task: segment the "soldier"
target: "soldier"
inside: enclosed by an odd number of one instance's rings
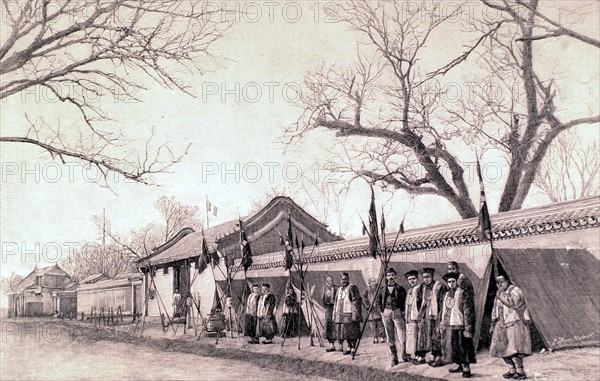
[[[525,303],[525,299],[521,289],[511,284],[506,275],[501,274],[496,277],[496,281],[498,288],[492,313],[492,339],[490,349],[490,356],[502,358],[509,367],[509,371],[502,376],[507,379],[527,379],[524,369],[523,364],[523,357],[532,354],[530,330],[528,325],[531,321],[530,315]]]
[[[411,356],[413,361],[416,356],[416,348],[418,337],[418,321],[420,302],[418,295],[420,284],[418,284],[418,270],[410,270],[404,274],[411,288],[408,290],[407,295],[405,309],[406,333],[406,352],[407,358]]]
[[[435,269],[426,267],[421,270],[423,282],[419,290],[418,296],[418,300],[420,304],[418,324],[418,339],[417,344],[416,357],[412,364],[419,365],[424,364],[426,354],[430,351],[433,358],[428,364],[435,367],[443,366],[440,338],[438,323],[438,313],[440,308],[441,300],[447,290],[446,286],[439,282],[433,280]]]
[[[247,299],[246,308],[245,335],[250,337],[250,341],[247,342],[250,344],[258,344],[260,340],[256,337],[258,317],[257,316],[258,304],[260,297],[258,284],[254,284],[252,287],[252,292]]]
[[[262,295],[259,300],[257,310],[258,323],[257,324],[257,331],[256,338],[265,337],[266,340],[261,343],[263,344],[273,344],[272,338],[277,334],[277,324],[274,316],[274,312],[276,300],[274,295],[270,293],[270,285],[267,283],[263,283],[261,287]]]
[[[334,306],[337,294],[337,286],[333,284],[333,279],[331,276],[327,276],[325,281],[326,283],[323,289],[322,297],[322,301],[325,309],[325,334],[326,338],[329,342],[330,347],[325,352],[331,352],[335,351],[335,341],[337,338],[336,327],[333,321],[333,316]]]
[[[459,267],[458,263],[454,261],[449,261],[447,267],[448,273],[454,272],[459,274],[458,286],[467,292],[472,300],[474,300],[474,289],[472,283],[468,277],[462,273],[459,272]]]
[[[455,363],[454,367],[449,369],[449,373],[457,373],[462,371],[462,377],[467,378],[472,376],[469,365],[476,362],[473,340],[475,318],[475,314],[473,306],[473,301],[466,291],[458,287],[459,273],[447,273],[443,277],[447,282],[449,289],[444,295],[439,318],[443,359],[447,363]]]
[[[371,310],[367,318],[370,327],[374,333],[373,343],[385,342],[384,334],[385,336],[382,320],[381,311],[375,306],[374,302],[377,297],[379,291],[377,288],[377,282],[375,278],[369,278],[369,285],[362,295],[363,305],[366,311]]]
[[[349,283],[349,275],[345,272],[341,274],[341,285],[338,289],[333,312],[333,320],[336,324],[338,341],[340,342],[340,351],[343,351],[343,340],[347,341],[348,345],[348,349],[343,355],[354,355],[356,343],[361,334],[360,325],[362,318],[362,299],[358,288],[356,285]]]

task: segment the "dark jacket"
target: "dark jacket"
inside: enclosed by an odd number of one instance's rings
[[[407,293],[405,289],[401,286],[396,283],[393,288],[392,293],[389,292],[387,284],[382,287],[377,297],[377,301],[376,301],[378,309],[382,312],[385,310],[386,303],[388,302],[388,299],[390,299],[393,307],[395,309],[399,308],[402,312],[404,312]]]

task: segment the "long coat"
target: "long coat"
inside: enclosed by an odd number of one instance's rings
[[[327,340],[332,341],[337,339],[337,336],[335,324],[333,321],[333,315],[334,307],[338,288],[335,284],[330,287],[328,286],[324,286],[322,296],[322,301],[325,311],[325,336]]]
[[[340,286],[338,289],[335,301],[333,316],[333,320],[337,327],[337,336],[338,340],[357,340],[360,335],[360,323],[362,320],[362,299],[358,287],[352,284],[348,284],[347,286]]]
[[[455,289],[451,289],[444,295],[442,306],[439,312],[439,321],[441,333],[442,359],[447,363],[464,364],[476,363],[473,340],[473,336],[475,323],[475,314],[473,301],[468,292],[459,288]]]
[[[523,293],[520,288],[510,285],[506,291],[499,289],[496,296],[492,313],[492,322],[494,325],[490,350],[490,355],[494,357],[508,357],[516,355],[530,355],[532,352],[530,330],[528,325],[531,319],[525,303],[525,299]]]
[[[244,332],[246,336],[255,337],[256,333],[256,329],[258,320],[257,316],[258,302],[260,298],[260,295],[251,293],[248,298],[246,306],[245,323]]]
[[[276,335],[278,331],[276,320],[274,315],[275,303],[275,297],[272,293],[267,293],[262,295],[259,300],[258,305],[257,314],[258,318],[257,331],[256,337],[264,337],[268,339],[272,339]]]
[[[447,290],[447,287],[439,282],[434,281],[428,285],[424,283],[421,285],[417,294],[417,300],[420,305],[418,323],[418,338],[416,348],[416,352],[422,352],[437,351],[441,350],[440,334],[438,324],[438,313],[441,307],[443,296]],[[436,293],[434,289],[438,291]]]

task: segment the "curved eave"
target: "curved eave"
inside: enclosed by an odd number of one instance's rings
[[[600,199],[596,197],[583,199],[533,208],[502,213],[491,216],[493,241],[498,241],[523,237],[600,227]],[[474,245],[489,242],[481,240],[477,233],[478,227],[478,218],[473,218],[450,223],[412,230],[400,235],[396,232],[386,233],[386,240],[387,251],[394,253],[406,253],[430,250],[441,248]],[[337,242],[324,243],[313,250],[312,246],[305,247],[303,263],[313,263],[332,262],[353,259],[370,256],[368,237],[359,237]],[[255,257],[253,265],[249,269],[255,270],[279,267],[284,267],[284,255],[281,251]],[[240,271],[239,259],[233,270]]]

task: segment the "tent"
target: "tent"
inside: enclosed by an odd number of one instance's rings
[[[481,282],[482,287],[476,294],[476,330],[475,341],[480,343],[479,348],[489,343],[488,332],[493,301],[496,290],[493,265],[497,263],[499,271],[504,271],[512,283],[521,288],[525,295],[527,305],[534,324],[532,335],[535,344],[535,335],[539,335],[546,347],[552,350],[571,347],[600,344],[600,295],[598,287],[600,283],[600,261],[585,249],[536,249],[495,249]]]
[[[305,276],[306,296],[313,304],[313,308],[308,307],[314,312],[312,315],[318,322],[312,321],[313,332],[316,336],[317,331],[324,336],[325,311],[321,297],[323,287],[327,276],[332,276],[335,284],[339,284],[339,271],[313,271],[309,268]],[[248,277],[248,288],[252,284],[270,283],[271,291],[276,297],[277,308],[275,313],[276,319],[281,330],[283,305],[289,278],[282,269],[282,276],[254,277]],[[233,279],[231,284],[234,307],[238,310],[243,296],[245,281],[242,279]],[[299,327],[300,334],[305,335],[309,335],[309,320],[311,313],[307,308],[307,304],[303,302],[300,314],[301,323]],[[361,271],[355,270],[351,271],[344,271],[349,274],[350,282],[357,285],[362,293],[367,286]],[[301,283],[298,274],[292,270],[292,282],[299,301],[300,299],[300,291]],[[227,283],[224,279],[216,282],[218,291],[221,295],[226,291]],[[240,320],[243,321],[243,316],[240,316]],[[249,291],[246,291],[246,298]]]
[[[256,277],[248,277],[248,283],[242,279],[233,279],[231,282],[231,294],[235,311],[239,311],[240,315],[239,317],[240,321],[244,322],[244,315],[245,311],[242,311],[241,307],[245,302],[241,301],[247,297],[251,291],[251,285],[258,284],[269,283],[271,292],[276,297],[276,305],[275,316],[278,326],[281,335],[282,323],[283,309],[289,277],[282,274],[282,276]],[[304,315],[304,311],[300,311],[300,321],[299,332],[306,335],[309,333],[307,319]],[[227,280],[218,280],[217,287],[221,296],[226,293],[227,285]],[[292,281],[297,294],[298,300],[300,300],[300,290],[299,292],[300,283],[299,278],[294,274]],[[245,285],[247,287],[245,292],[244,290]]]

